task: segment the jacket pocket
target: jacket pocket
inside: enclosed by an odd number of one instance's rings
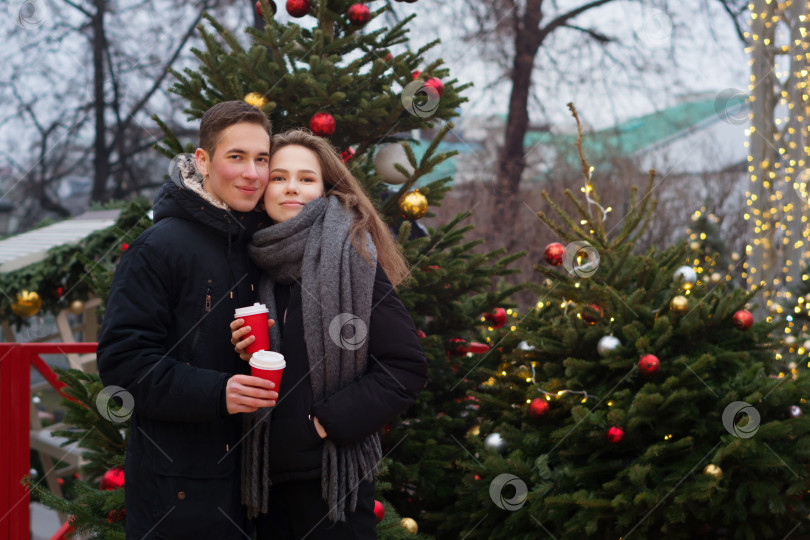
[[[236,474],[223,478],[191,478],[156,474],[155,479],[155,504],[152,517],[157,538],[172,539],[218,540],[244,538],[247,534],[247,525],[243,508],[240,502],[239,479]]]
[[[305,414],[301,413],[294,416],[273,418],[271,422],[270,449],[270,469],[272,473],[301,473],[319,469],[321,465],[321,456],[323,441],[318,434],[313,422]]]

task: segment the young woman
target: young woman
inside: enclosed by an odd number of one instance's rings
[[[258,539],[281,538],[376,538],[373,474],[382,455],[379,435],[382,425],[414,401],[426,382],[427,367],[415,325],[393,288],[408,276],[406,263],[390,233],[359,184],[327,141],[298,129],[272,137],[269,181],[263,200],[264,209],[275,224],[254,234],[248,255],[264,271],[259,292],[275,323],[270,326],[271,348],[283,354],[287,362],[276,407],[247,415],[243,445],[243,498],[250,515],[257,516]],[[231,323],[232,341],[243,360],[250,358],[243,352],[254,338],[240,339],[250,331],[241,318]]]

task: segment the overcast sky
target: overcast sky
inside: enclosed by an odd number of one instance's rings
[[[629,45],[635,40],[641,50],[636,51],[615,43],[609,47],[611,58],[599,52],[597,47],[581,46],[582,33],[563,29],[552,44],[556,50],[574,51],[558,58],[571,60],[571,69],[559,68],[544,74],[549,60],[539,57],[534,78],[537,99],[533,105],[531,117],[533,122],[571,123],[566,104],[573,100],[586,121],[596,128],[671,105],[686,94],[701,93],[715,94],[727,88],[734,88],[747,92],[750,70],[747,56],[730,19],[712,0],[670,0],[670,15],[657,8],[661,1],[612,2],[576,19],[577,26],[592,27]],[[431,57],[442,57],[459,80],[472,82],[476,85],[466,93],[471,99],[464,107],[464,113],[477,114],[506,113],[510,87],[506,82],[492,86],[498,79],[499,69],[480,60],[479,49],[462,41],[461,37],[474,24],[454,16],[451,3],[426,1],[398,5],[419,15],[413,24],[413,40],[416,46],[440,36],[442,45],[430,53]],[[644,58],[649,67],[641,73],[633,69],[628,74],[621,68],[631,58],[638,61]],[[583,0],[562,0],[556,3],[563,8],[581,5]]]
[[[665,0],[617,1],[593,10],[575,20],[576,25],[595,28],[617,41],[604,53],[600,47],[582,44],[582,33],[566,29],[555,34],[549,48],[566,53],[554,55],[555,68],[549,56],[539,56],[534,78],[536,98],[532,101],[531,120],[535,123],[551,122],[560,131],[574,128],[565,103],[574,101],[586,123],[597,128],[672,105],[685,94],[707,92],[710,96],[729,88],[747,91],[749,69],[747,57],[727,15],[715,6],[716,0],[671,0],[671,17],[657,8]],[[462,38],[474,28],[473,21],[460,15],[457,6],[465,0],[423,0],[413,3],[396,3],[399,13],[415,12],[418,16],[411,24],[412,50],[438,37],[443,43],[428,53],[428,61],[442,56],[457,80],[475,84],[464,93],[470,100],[462,107],[463,116],[505,114],[511,86],[508,81],[497,82],[503,70],[481,59],[481,40],[466,43]],[[90,62],[84,38],[25,51],[18,37],[55,33],[57,21],[71,14],[70,9],[47,14],[42,26],[24,32],[10,23],[10,17],[2,22],[8,40],[1,55],[5,78],[13,74],[12,63],[30,67],[24,91],[37,95],[36,107],[42,119],[58,112],[63,92],[85,94],[90,90],[89,72],[82,85],[73,76]],[[153,0],[145,7],[114,14],[127,20],[127,25],[110,28],[117,33],[136,36],[129,48],[133,57],[148,61],[150,51],[171,49],[170,41],[192,15],[193,5],[175,21],[156,17],[164,0]],[[252,11],[243,2],[228,11],[221,21],[243,39],[242,29],[252,22]],[[5,139],[19,142],[30,128],[12,129],[5,125]],[[150,81],[137,80],[125,90],[137,97]],[[566,9],[581,4],[583,0],[560,0],[546,3]],[[292,20],[281,6],[276,18],[281,22]],[[60,6],[57,0],[42,0],[51,11]],[[380,18],[370,24],[369,30],[392,21]],[[313,17],[294,20],[302,25],[313,25]],[[631,61],[645,65],[640,69],[624,69]],[[44,79],[39,74],[48,73],[49,84],[36,83]],[[145,26],[157,32],[150,35],[138,29]],[[66,85],[62,92],[54,92],[61,81]],[[152,36],[162,36],[153,43],[144,43]],[[52,75],[65,69],[64,77]],[[151,122],[146,114],[139,120]]]

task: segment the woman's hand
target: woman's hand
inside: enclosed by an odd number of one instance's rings
[[[243,337],[251,332],[251,326],[244,326],[244,319],[239,318],[230,323],[230,328],[232,332],[231,342],[234,346],[235,350],[239,355],[240,358],[245,361],[249,361],[252,355],[245,352],[246,348],[255,341],[255,337],[251,335],[246,338]],[[275,321],[271,319],[268,319],[268,330],[275,325]]]
[[[316,430],[318,434],[322,439],[327,437],[327,435],[325,430],[318,420],[317,417],[313,417],[313,422]]]

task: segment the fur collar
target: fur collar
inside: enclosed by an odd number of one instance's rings
[[[226,203],[215,198],[204,189],[203,184],[205,180],[201,173],[197,170],[194,156],[190,154],[185,154],[177,160],[177,166],[182,178],[184,186],[192,191],[215,207],[224,210],[230,211],[231,209]]]

